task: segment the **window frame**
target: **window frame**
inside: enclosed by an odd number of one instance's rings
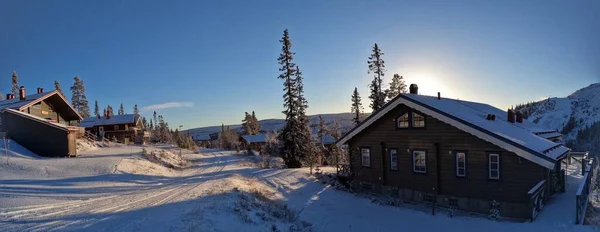
[[[406,112],[401,114],[400,116],[396,117],[395,122],[397,130],[398,129],[407,129],[411,128],[411,112],[409,111]],[[406,127],[401,127],[399,123],[400,123],[400,118],[404,117],[405,114],[407,117],[407,123]]]
[[[468,155],[467,151],[454,151],[455,170],[455,173],[456,177],[461,178],[466,178],[467,176]],[[464,160],[463,173],[461,176],[459,173],[459,158],[458,160],[459,154],[464,154]]]
[[[424,114],[413,111],[411,111],[410,118],[410,124],[412,128],[426,128],[426,116]],[[415,115],[417,115],[423,118],[422,123],[423,121],[423,125],[421,126],[416,126],[415,123]]]
[[[427,172],[427,151],[423,149],[413,149],[415,150],[411,150],[412,164],[413,173],[426,174]],[[416,162],[416,158],[415,154],[418,152],[422,152],[424,155],[424,170],[417,170],[416,167],[417,167]]]
[[[388,153],[390,161],[390,165],[389,167],[391,171],[398,171],[399,167],[398,160],[398,149],[394,148],[389,148],[388,151]],[[392,151],[396,152],[395,153],[395,162],[392,158]],[[395,165],[395,166],[392,165],[396,164]]]
[[[498,181],[496,180],[501,180],[501,164],[500,153],[494,152],[489,152],[487,155],[488,175],[488,179],[491,180]],[[491,166],[492,166],[492,157],[496,157],[497,168],[495,169],[497,173],[497,175],[496,177],[492,177],[492,172],[493,170]]]
[[[361,158],[361,166],[364,167],[371,167],[371,148],[369,147],[360,147],[359,150]],[[363,152],[365,150],[367,150],[369,155],[368,159],[369,161],[368,165],[365,165],[364,161]]]

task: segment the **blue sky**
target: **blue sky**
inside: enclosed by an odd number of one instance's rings
[[[395,72],[404,76],[408,83],[418,83],[421,93],[433,95],[439,91],[443,96],[485,102],[504,109],[514,104],[550,96],[565,96],[578,89],[600,80],[600,13],[600,0],[562,1],[194,1],[5,1],[0,1],[0,72],[0,91],[9,92],[11,72],[16,69],[22,84],[31,92],[40,86],[52,90],[54,80],[59,80],[65,90],[72,84],[74,76],[79,75],[85,82],[87,96],[91,104],[97,99],[102,107],[111,104],[115,109],[122,102],[130,113],[134,104],[159,111],[173,125],[182,125],[186,128],[202,126],[239,123],[245,112],[254,110],[260,119],[282,118],[282,81],[277,78],[279,67],[276,60],[281,48],[279,41],[284,29],[289,28],[297,63],[303,71],[310,114],[345,112],[350,111],[350,94],[358,86],[366,111],[370,111],[367,86],[373,75],[367,74],[366,60],[375,41],[382,47],[387,67],[386,83]]]

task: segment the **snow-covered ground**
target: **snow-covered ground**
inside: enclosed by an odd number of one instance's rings
[[[142,147],[130,146],[118,146],[107,148],[99,148],[84,152],[77,158],[50,159],[38,157],[24,149],[10,146],[17,152],[9,154],[8,165],[3,154],[0,164],[0,231],[245,231],[290,231],[400,231],[405,230],[432,231],[436,230],[471,231],[596,231],[592,227],[538,220],[531,223],[494,222],[483,218],[449,217],[442,212],[433,216],[428,213],[406,208],[375,204],[368,198],[337,190],[308,175],[308,169],[264,169],[243,165],[248,157],[234,154],[228,151],[204,150],[200,154],[185,150],[183,155],[190,163],[189,167],[181,170],[170,169],[142,158]],[[159,147],[177,153],[171,146]],[[324,169],[328,173],[334,170]]]

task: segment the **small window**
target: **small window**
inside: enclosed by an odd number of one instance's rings
[[[361,156],[362,166],[366,167],[370,167],[370,149],[366,148],[362,148],[361,151]]]
[[[500,168],[499,155],[497,154],[489,154],[489,179],[493,179],[496,180],[500,179]]]
[[[466,153],[464,152],[457,152],[455,157],[456,161],[456,176],[461,177],[466,177]]]
[[[449,198],[448,201],[449,206],[454,208],[458,208],[458,199],[455,199]]]
[[[413,171],[419,173],[426,173],[426,152],[424,151],[413,151]]]
[[[409,114],[407,113],[404,114],[397,118],[397,127],[400,128],[408,128],[409,126],[409,122],[410,122],[409,118]]]
[[[114,125],[114,130],[119,130],[119,126],[118,125]]]
[[[390,169],[395,171],[398,170],[397,154],[397,150],[395,149],[391,149],[390,152]]]
[[[425,127],[425,117],[419,114],[413,112],[413,127],[417,128],[421,127]]]

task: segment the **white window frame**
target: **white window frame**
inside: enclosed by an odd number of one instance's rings
[[[390,149],[389,153],[390,157],[390,169],[394,171],[397,171],[398,169],[398,154],[397,149]]]
[[[396,119],[396,127],[399,128],[410,128],[410,116],[408,112],[406,113],[405,113],[400,116]],[[407,120],[406,119],[406,124],[405,126],[401,126],[400,124],[402,121],[400,119],[406,116]]]
[[[361,165],[364,167],[368,167],[372,166],[370,164],[371,159],[370,158],[370,148],[362,148],[360,149],[361,153]],[[366,157],[366,161],[365,159]]]
[[[412,151],[413,168],[413,172],[418,173],[426,173],[427,171],[427,155],[426,151],[420,150],[416,150]],[[420,169],[422,168],[417,169],[417,167],[416,156],[420,154],[422,154],[424,155],[424,159],[423,170]]]
[[[494,153],[490,153],[489,155],[488,153],[488,175],[489,179],[495,180],[499,180],[500,178],[500,159],[499,154]],[[497,164],[496,166],[497,168],[493,170],[495,170],[497,174],[497,176],[493,177],[492,174],[493,168],[492,170],[492,165],[493,163]],[[492,162],[492,157],[494,157],[496,158],[496,162]]]
[[[426,123],[425,122],[425,116],[414,112],[412,112],[412,117],[411,121],[413,129],[414,128],[424,128]],[[414,116],[419,116],[423,118],[422,123],[424,124],[420,125],[418,125],[415,123],[415,119],[416,117]]]
[[[467,167],[467,156],[466,152],[459,151],[455,153],[455,157],[456,175],[458,177],[466,177]],[[463,155],[463,161],[459,161],[459,155]],[[463,168],[459,167],[459,163],[463,162]],[[461,170],[462,168],[462,174],[460,174],[459,170]]]

